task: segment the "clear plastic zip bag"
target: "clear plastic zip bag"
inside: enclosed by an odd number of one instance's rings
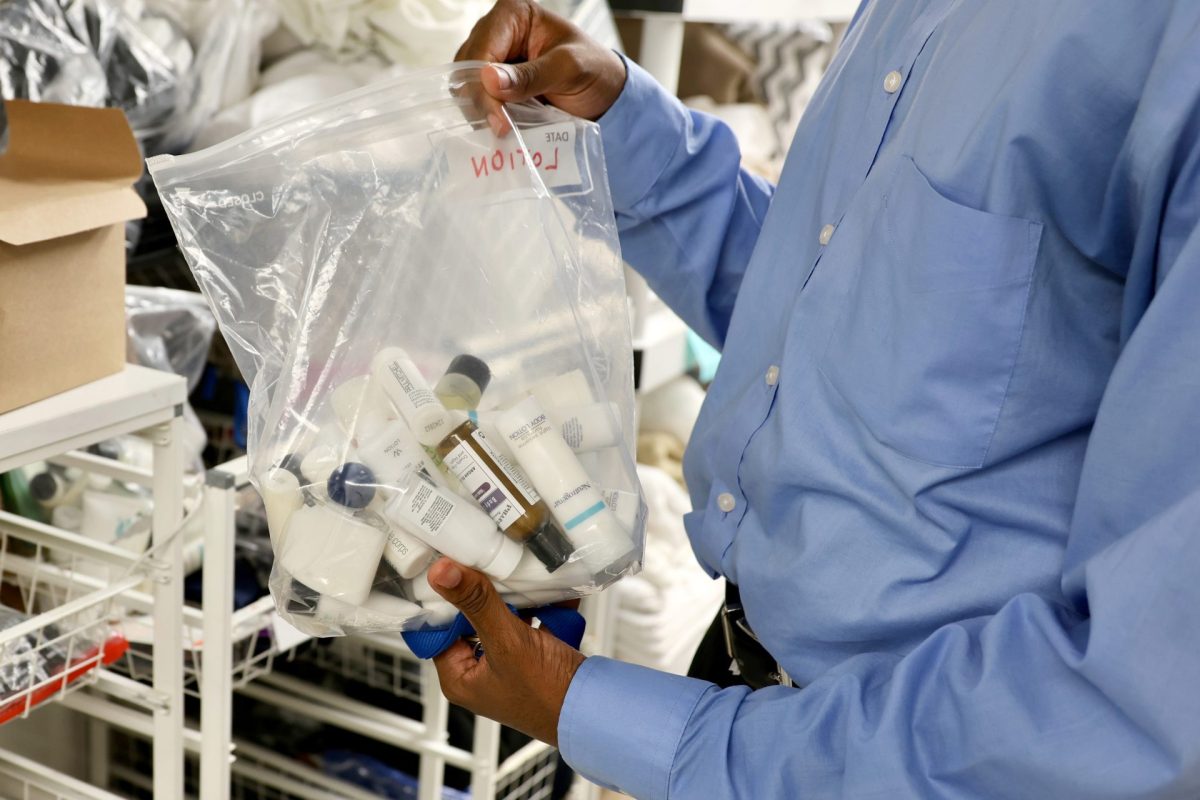
[[[368,86],[194,154],[153,158],[148,164],[186,257],[251,388],[248,437],[252,479],[265,500],[276,558],[270,585],[281,612],[296,626],[315,635],[420,628],[449,622],[456,612],[430,589],[424,573],[439,552],[486,572],[512,606],[536,606],[594,591],[641,567],[645,511],[633,460],[633,364],[624,282],[598,127],[534,102],[506,107],[513,132],[497,138],[476,104],[481,63],[461,63]]]

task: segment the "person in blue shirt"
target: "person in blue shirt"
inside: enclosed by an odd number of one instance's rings
[[[1200,3],[1190,0],[866,0],[859,9],[796,134],[777,187],[740,170],[737,142],[721,122],[684,108],[639,69],[527,0],[504,0],[477,25],[459,56],[494,62],[483,74],[491,105],[536,96],[601,125],[624,256],[681,316],[724,354],[685,459],[694,510],[685,521],[699,564],[739,586],[747,623],[796,686],[728,687],[580,654],[508,613],[484,577],[443,559],[431,572],[431,585],[475,622],[487,653],[478,663],[462,643],[436,662],[450,699],[559,746],[566,761],[586,777],[641,798],[1198,798],[1200,786]]]

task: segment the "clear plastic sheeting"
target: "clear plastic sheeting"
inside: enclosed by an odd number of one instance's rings
[[[181,375],[187,379],[189,393],[195,390],[207,362],[207,356],[216,327],[216,321],[203,297],[193,292],[158,287],[126,286],[125,300],[129,357],[136,363]]]
[[[517,131],[498,138],[472,100],[479,94],[479,62],[439,68],[358,89],[193,155],[152,158],[149,164],[180,245],[251,388],[248,428],[251,479],[264,498],[275,558],[270,587],[283,616],[313,635],[417,628],[448,622],[456,612],[430,589],[424,572],[440,552],[490,575],[508,602],[525,608],[592,592],[640,568],[645,512],[633,459],[632,353],[624,283],[598,127],[536,103],[507,107],[504,121]]]
[[[125,294],[127,344],[127,357],[130,362],[180,375],[187,379],[189,394],[196,389],[205,368],[210,347],[216,328],[216,321],[204,298],[199,293],[158,287],[127,286]],[[203,470],[202,454],[207,442],[207,436],[201,422],[189,404],[184,409],[185,428],[183,435],[186,469],[199,472]]]
[[[187,106],[192,50],[180,27],[169,17],[141,9],[138,15],[128,14],[124,6],[109,0],[8,0],[0,4],[0,95],[8,99],[20,99],[88,106],[115,106],[124,110],[136,135],[150,151],[154,151],[174,117],[177,108]]]

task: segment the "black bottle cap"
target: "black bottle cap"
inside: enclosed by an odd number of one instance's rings
[[[535,535],[525,540],[524,544],[547,569],[551,574],[567,562],[574,551],[575,547],[561,530],[554,524],[547,524]]]
[[[365,508],[374,498],[376,490],[376,479],[372,471],[365,465],[354,462],[348,462],[332,471],[327,482],[328,497],[333,501],[348,508],[358,509]]]
[[[460,354],[453,358],[445,373],[450,374],[460,374],[470,379],[478,386],[481,393],[485,391],[490,381],[491,375],[490,369],[484,361],[470,354]]]
[[[43,472],[34,476],[29,482],[29,490],[34,499],[40,502],[45,502],[53,498],[58,489],[58,482],[55,476],[49,472]]]

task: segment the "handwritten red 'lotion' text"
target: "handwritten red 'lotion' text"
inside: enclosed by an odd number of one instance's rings
[[[524,169],[527,163],[525,151],[517,147],[504,149],[497,148],[489,154],[470,158],[474,178],[485,178],[491,175]],[[528,141],[529,157],[534,167],[547,172],[559,170],[559,142],[571,143],[567,132],[545,132],[546,142],[535,145]]]

